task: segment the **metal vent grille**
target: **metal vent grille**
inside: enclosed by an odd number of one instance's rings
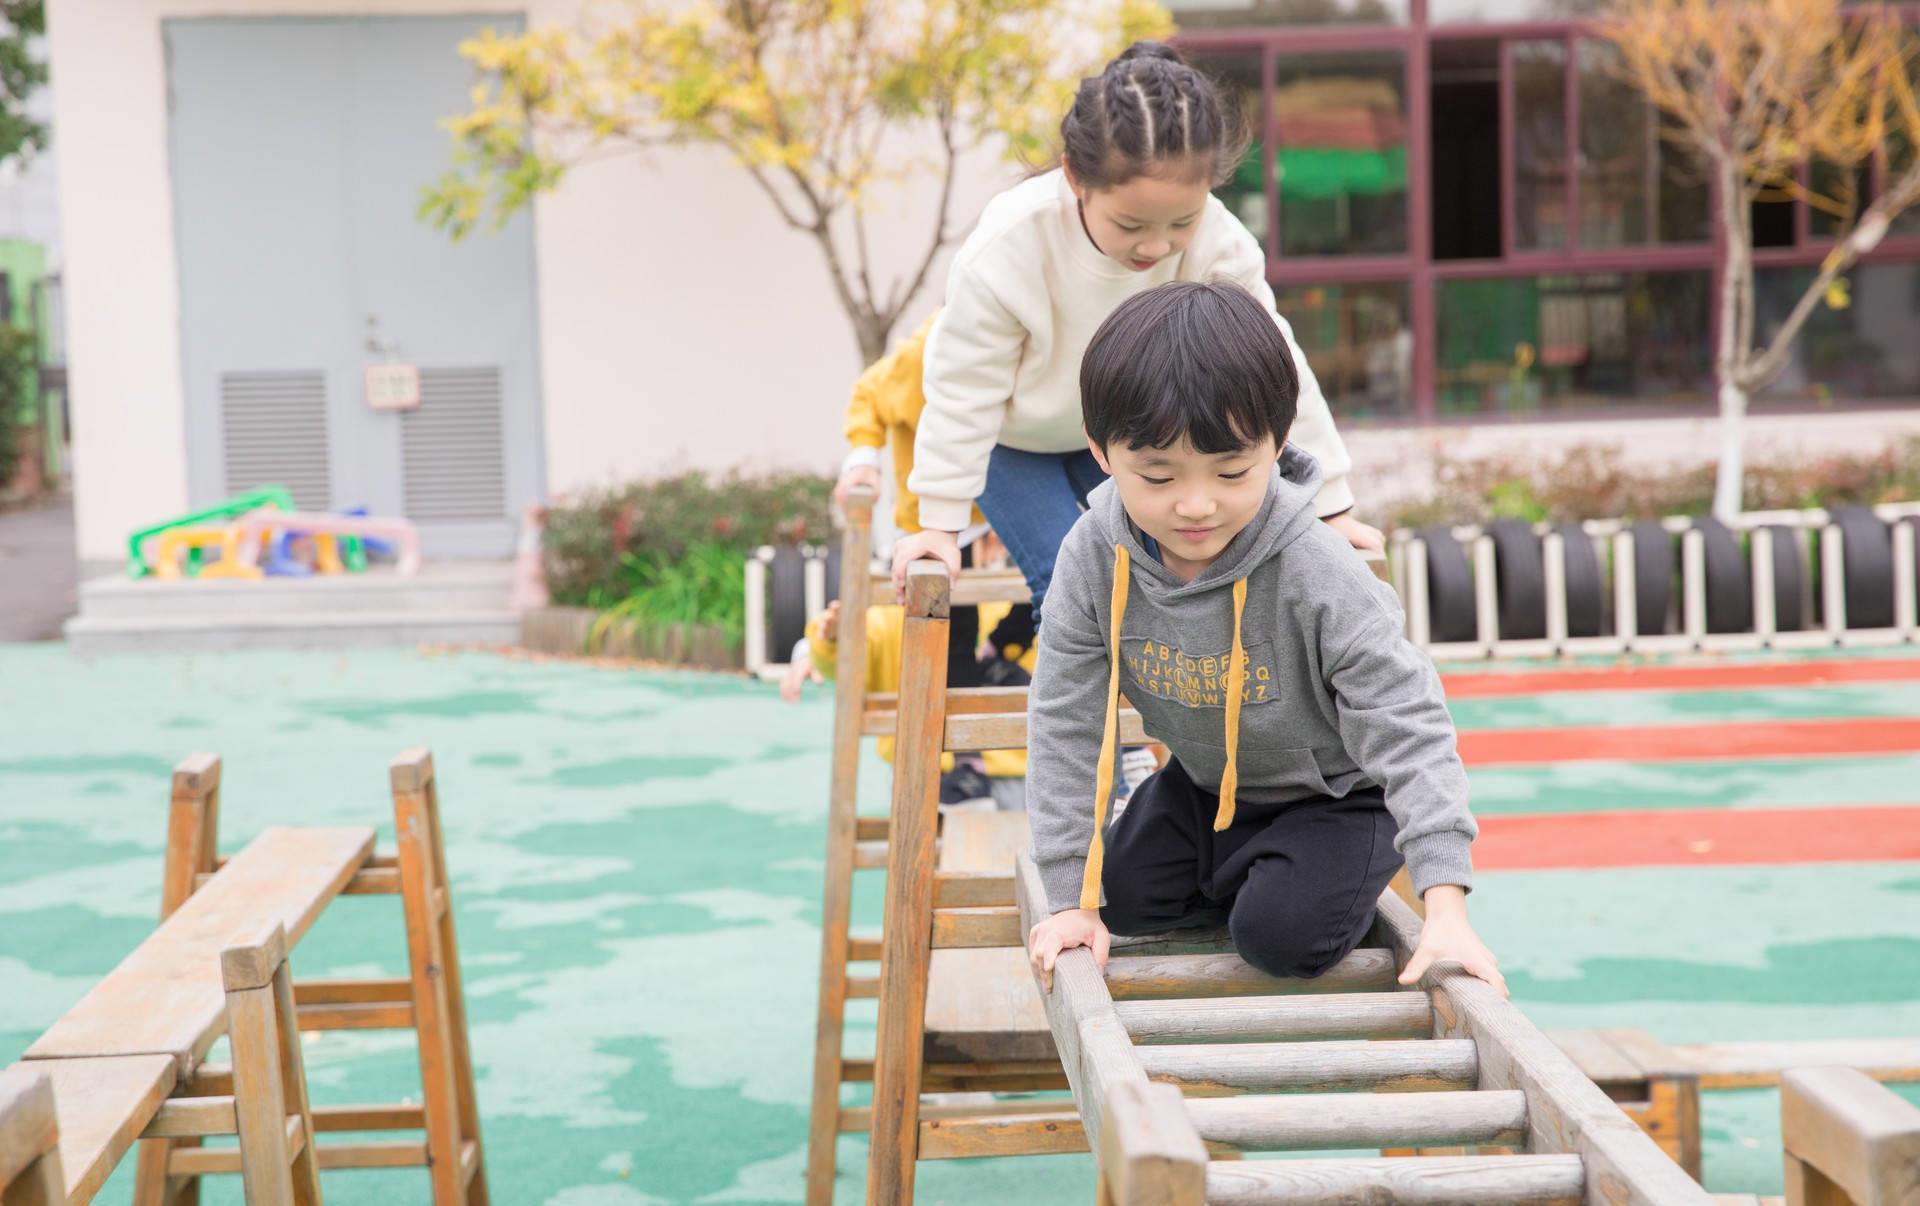
[[[508,517],[500,372],[497,367],[424,369],[420,373],[420,406],[402,413],[401,424],[404,511],[413,520],[494,520]]]
[[[275,483],[287,486],[300,510],[323,511],[330,509],[330,484],[325,374],[319,371],[227,372],[220,379],[226,490],[232,494]]]

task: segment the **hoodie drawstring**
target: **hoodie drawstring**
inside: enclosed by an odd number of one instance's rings
[[[1213,829],[1217,832],[1226,830],[1234,821],[1237,789],[1237,755],[1242,699],[1247,670],[1246,665],[1247,658],[1242,642],[1242,620],[1248,581],[1242,577],[1233,583],[1233,637],[1226,686],[1224,746],[1227,754],[1219,792],[1219,802]]]
[[[1101,749],[1096,776],[1095,823],[1084,875],[1079,908],[1098,910],[1104,857],[1103,832],[1113,788],[1113,772],[1118,741],[1118,704],[1121,669],[1121,634],[1130,581],[1130,557],[1124,545],[1115,544],[1115,564],[1110,599],[1110,674]]]
[[[1118,742],[1119,687],[1121,670],[1121,634],[1130,583],[1130,556],[1124,545],[1116,544],[1113,579],[1110,597],[1110,673],[1101,748],[1096,775],[1095,822],[1084,875],[1079,908],[1092,910],[1099,908],[1104,855],[1103,833],[1113,789],[1113,770]],[[1247,656],[1242,641],[1242,621],[1247,590],[1245,577],[1232,583],[1233,639],[1229,660],[1225,709],[1225,737],[1226,761],[1219,792],[1219,803],[1213,828],[1216,832],[1228,829],[1234,821],[1237,787],[1237,754],[1242,698],[1247,672]]]

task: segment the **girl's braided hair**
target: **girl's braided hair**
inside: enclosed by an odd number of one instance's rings
[[[1163,164],[1200,160],[1213,187],[1227,182],[1245,154],[1251,138],[1236,109],[1223,104],[1217,87],[1165,43],[1140,40],[1107,65],[1100,75],[1082,79],[1072,106],[1060,125],[1065,161],[1077,183],[1095,192],[1120,185]]]

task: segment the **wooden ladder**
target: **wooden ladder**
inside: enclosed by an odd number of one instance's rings
[[[893,826],[887,817],[857,815],[858,779],[862,738],[895,734],[907,746],[896,695],[866,691],[867,607],[890,592],[889,580],[871,569],[874,492],[858,488],[847,498],[840,573],[841,615],[836,657],[835,703],[806,1199],[808,1206],[831,1206],[838,1134],[869,1131],[873,1109],[842,1103],[842,1085],[874,1079],[876,1061],[846,1058],[844,1032],[847,1000],[881,996],[880,978],[855,971],[852,965],[881,959],[882,935],[852,932],[850,925],[855,872],[890,869]],[[955,1015],[957,1041],[943,1045],[938,1034],[926,1035],[934,1061],[927,1078],[929,1090],[1026,1090],[1066,1087],[1041,1014],[1029,1007],[1025,1020],[990,1000]],[[990,869],[981,860],[943,855],[945,903],[957,908],[972,901],[1009,910],[1012,903],[1011,859]],[[962,605],[999,601],[1025,602],[1029,593],[1017,570],[966,570],[948,598]],[[955,708],[996,712],[1024,708],[1025,689],[978,688],[952,692]],[[977,982],[980,965],[957,959],[952,966],[930,970],[935,983]],[[946,649],[944,611],[941,638],[930,672],[944,690]],[[933,803],[928,803],[925,836],[931,866],[939,823]],[[984,836],[997,826],[965,824],[982,818],[956,818],[956,826]],[[913,781],[923,766],[904,776],[897,763],[895,785]],[[1002,981],[1014,978],[1012,966],[994,969]],[[937,800],[938,754],[931,770]]]

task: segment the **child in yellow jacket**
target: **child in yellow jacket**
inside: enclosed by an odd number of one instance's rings
[[[868,608],[866,640],[867,657],[864,689],[869,692],[893,692],[898,690],[904,625],[904,609],[896,605],[873,605]],[[978,756],[995,800],[1004,807],[1023,806],[1024,793],[1011,786],[1022,782],[1026,774],[1025,750],[991,750]],[[837,634],[841,603],[837,599],[807,625],[807,642],[813,670],[826,680],[834,679],[837,667]],[[942,755],[942,789],[943,803],[965,768],[950,753]],[[980,605],[981,624],[997,624],[1011,608],[1005,602]],[[894,758],[895,740],[891,737],[876,738],[877,753],[890,764]],[[1036,651],[1029,648],[1021,650],[1016,663],[1030,676]]]

